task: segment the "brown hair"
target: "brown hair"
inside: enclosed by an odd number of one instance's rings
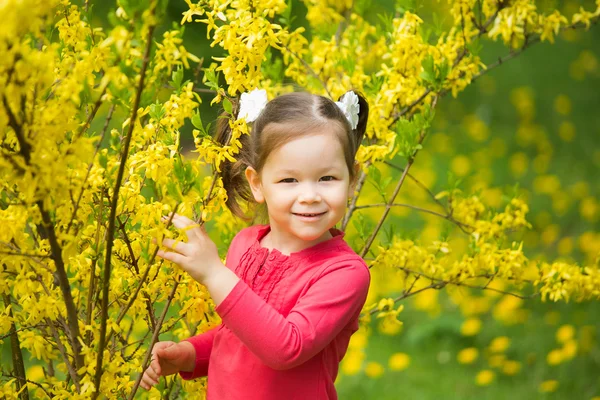
[[[355,156],[366,130],[369,108],[363,96],[357,93],[359,101],[359,119],[356,129],[352,129],[341,109],[329,98],[304,92],[295,92],[281,95],[270,101],[251,126],[250,135],[243,135],[240,139],[242,147],[234,162],[224,161],[221,166],[221,177],[228,196],[226,204],[233,214],[243,219],[248,220],[241,207],[238,198],[253,203],[254,199],[245,175],[245,169],[250,166],[260,173],[270,153],[289,141],[302,135],[309,134],[325,124],[332,124],[342,145],[351,180],[355,180],[354,164]],[[228,118],[219,118],[214,138],[224,146],[230,137]],[[234,106],[234,115],[237,115],[237,105]]]

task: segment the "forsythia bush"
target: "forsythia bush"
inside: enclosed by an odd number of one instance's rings
[[[357,250],[374,269],[390,272],[398,298],[373,288],[361,321],[368,324],[374,316],[385,330],[398,325],[402,299],[427,290],[462,287],[486,289],[556,301],[597,299],[600,295],[600,274],[598,262],[583,266],[559,262],[533,262],[524,255],[522,243],[511,238],[511,233],[528,228],[528,205],[515,196],[499,213],[486,208],[478,196],[452,188],[433,196],[447,213],[437,215],[450,221],[469,239],[468,251],[456,254],[448,240],[423,243],[394,236],[384,243],[378,235],[428,134],[437,104],[448,94],[456,97],[470,83],[490,70],[478,56],[475,47],[481,37],[501,41],[512,50],[511,57],[540,41],[552,42],[560,30],[592,27],[600,18],[600,0],[594,10],[581,10],[569,19],[557,12],[540,13],[532,0],[491,1],[461,0],[447,2],[450,24],[433,39],[417,14],[401,8],[375,25],[367,20],[361,1],[305,0],[307,27],[290,28],[294,13],[284,0],[189,0],[180,24],[205,23],[210,43],[220,55],[205,65],[183,46],[183,26],[156,34],[168,4],[163,0],[117,0],[109,31],[94,25],[89,1],[49,0],[7,0],[0,3],[0,210],[0,339],[12,348],[12,365],[1,365],[0,395],[4,398],[132,398],[138,389],[140,373],[149,361],[149,350],[162,332],[180,339],[205,331],[220,322],[206,290],[170,265],[156,259],[153,238],[175,235],[159,219],[171,210],[212,224],[226,242],[243,226],[225,207],[226,193],[210,167],[218,170],[223,159],[233,160],[240,147],[239,137],[249,133],[245,121],[235,119],[235,99],[243,92],[261,86],[273,97],[300,87],[335,98],[352,88],[366,94],[372,109],[367,134],[357,156],[363,166],[360,181],[342,226],[359,239]],[[200,112],[200,92],[212,92],[212,104],[227,111],[233,134],[226,146],[214,142]],[[171,377],[163,390],[173,397],[204,398],[205,380],[186,382]],[[194,126],[194,156],[185,158],[180,153],[180,131],[186,123]],[[404,160],[395,176],[383,177],[378,167],[393,160]],[[26,371],[23,349],[36,361],[37,373]],[[368,176],[380,193],[363,186]],[[473,359],[473,351],[461,355]],[[156,388],[149,396],[160,397]]]

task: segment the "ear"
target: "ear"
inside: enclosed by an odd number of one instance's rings
[[[357,161],[355,161],[354,168],[354,178],[350,183],[349,189],[349,193],[352,197],[354,195],[354,191],[357,184],[360,171],[360,163]]]
[[[259,174],[258,174],[254,168],[249,166],[245,171],[245,175],[250,187],[253,194],[254,198],[257,203],[263,203],[265,200],[262,191],[262,186]]]

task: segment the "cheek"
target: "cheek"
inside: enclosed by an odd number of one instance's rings
[[[339,204],[344,204],[345,206],[348,196],[349,192],[347,187],[345,186],[341,186],[331,190],[328,194],[329,201],[332,203]]]

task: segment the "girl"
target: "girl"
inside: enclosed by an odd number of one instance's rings
[[[265,204],[269,224],[246,227],[235,236],[228,251],[225,265],[221,262],[215,245],[203,229],[185,216],[173,215],[174,226],[187,232],[188,241],[182,244],[166,238],[162,243],[169,251],[158,251],[160,257],[178,264],[210,292],[223,323],[216,328],[178,343],[166,341],[156,343],[153,349],[153,359],[140,384],[146,389],[158,383],[159,377],[178,373],[186,380],[208,375],[207,398],[215,400],[280,399],[324,400],[337,398],[334,382],[351,336],[358,328],[358,318],[367,296],[370,280],[369,269],[365,263],[343,240],[344,233],[333,227],[345,214],[348,197],[352,195],[358,170],[355,155],[366,128],[369,106],[361,96],[349,91],[337,103],[325,97],[304,93],[284,94],[267,103],[256,98],[261,91],[242,95],[239,116],[253,123],[250,135],[243,135],[243,147],[236,162],[224,165],[222,169],[223,184],[228,194],[227,205],[236,216],[245,217],[237,199]],[[216,139],[225,144],[229,133],[227,121],[222,118]]]

